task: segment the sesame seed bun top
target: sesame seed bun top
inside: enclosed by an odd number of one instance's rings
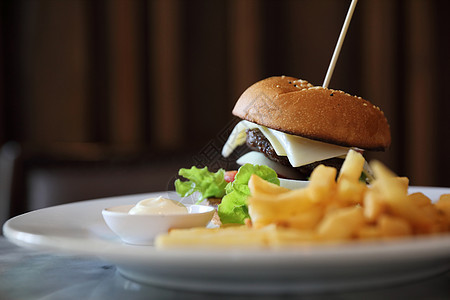
[[[233,114],[243,119],[277,130],[287,133],[342,146],[355,147],[368,150],[383,150],[390,146],[391,138],[389,125],[382,111],[370,102],[359,97],[349,95],[345,92],[311,85],[307,81],[285,76],[277,76],[268,78],[255,83],[246,90],[239,98],[233,110]]]

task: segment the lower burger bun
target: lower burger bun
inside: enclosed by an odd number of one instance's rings
[[[247,143],[252,150],[262,152],[266,158],[281,165],[295,167],[298,171],[304,166],[292,165],[292,158],[285,155],[291,150],[281,151],[279,146],[272,150],[269,140],[274,141],[267,134],[267,130],[273,133],[282,144],[286,138],[280,137],[280,133],[286,134],[287,140],[295,140],[297,136],[300,143],[307,141],[325,148],[335,149],[355,148],[359,150],[384,150],[390,146],[391,138],[389,125],[382,111],[376,106],[360,97],[352,96],[342,91],[315,86],[304,80],[286,76],[276,76],[259,81],[248,88],[239,98],[232,112],[236,116],[249,122],[251,128],[248,128],[250,141],[247,136]],[[343,159],[342,154],[335,157],[330,154],[322,160],[309,162],[310,167],[302,172],[301,177],[308,177],[308,173],[317,164],[331,159],[333,167],[340,164],[335,159]],[[258,130],[262,132],[268,139],[258,136]]]

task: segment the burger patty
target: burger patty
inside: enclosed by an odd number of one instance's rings
[[[255,151],[258,151],[262,153],[271,160],[279,163],[286,166],[292,167],[287,157],[285,156],[278,156],[269,141],[259,129],[255,128],[256,129],[247,129],[246,132],[247,136],[246,139],[246,143],[249,148]],[[328,166],[334,167],[339,171],[343,163],[344,159],[340,158],[331,158],[324,160],[315,162],[295,168],[301,175],[305,179],[309,177],[311,173],[318,165],[322,164]]]

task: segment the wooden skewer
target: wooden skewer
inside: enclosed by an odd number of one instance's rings
[[[342,29],[337,43],[325,78],[322,86],[326,88],[327,88],[331,79],[336,63],[340,53],[341,48],[345,38],[350,22],[354,11],[358,0],[352,0],[345,20]]]

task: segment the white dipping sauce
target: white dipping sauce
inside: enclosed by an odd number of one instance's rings
[[[177,201],[169,199],[164,198],[160,196],[156,198],[150,198],[143,200],[138,203],[132,208],[129,210],[128,214],[134,215],[157,214],[161,215],[164,214],[183,214],[188,213],[188,209],[181,203]]]

